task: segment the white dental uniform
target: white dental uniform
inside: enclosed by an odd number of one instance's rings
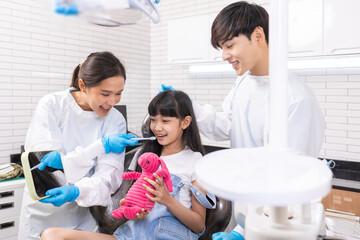
[[[29,195],[27,187],[25,187],[20,218],[18,240],[38,240],[42,231],[50,227],[60,227],[91,231],[97,231],[97,225],[89,210],[89,206],[101,205],[105,206],[111,203],[111,194],[117,190],[122,182],[121,175],[123,171],[124,154],[105,153],[101,138],[107,135],[118,133],[126,133],[126,122],[121,113],[112,107],[105,117],[98,116],[95,112],[82,110],[76,102],[68,89],[67,90],[47,95],[41,99],[33,116],[26,138],[25,147],[26,151],[57,149],[61,151],[64,170],[67,183],[75,184],[80,189],[80,194],[76,201],[71,203],[66,203],[60,207],[56,207],[50,204],[32,200]]]
[[[218,141],[231,140],[231,148],[247,148],[264,146],[268,142],[269,120],[269,95],[270,91],[269,80],[269,76],[252,76],[248,72],[237,79],[234,86],[225,99],[222,105],[223,112],[218,112],[210,105],[201,106],[195,103],[193,105],[199,128],[201,133],[210,139]],[[294,76],[290,75],[288,83],[288,147],[302,154],[317,157],[323,142],[324,126],[324,116],[311,90],[302,82]]]

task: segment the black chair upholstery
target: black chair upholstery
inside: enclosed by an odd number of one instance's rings
[[[89,208],[93,216],[97,220],[99,227],[99,231],[102,233],[113,234],[116,229],[128,220],[125,218],[119,219],[112,217],[112,211],[120,207],[120,200],[125,197],[127,192],[131,186],[133,181],[127,180],[123,180],[123,181],[120,187],[112,196],[112,200],[111,204],[105,207],[101,206],[94,206]],[[124,171],[128,171],[128,168],[135,154],[142,146],[138,146],[125,154]],[[139,168],[138,171],[141,171],[141,168]]]
[[[212,234],[219,232],[224,231],[228,225],[230,221],[232,213],[232,202],[218,197],[216,197],[217,202],[215,203],[217,204],[215,209],[207,209],[206,214],[206,229],[204,233],[199,239],[200,240],[207,240],[212,239]]]

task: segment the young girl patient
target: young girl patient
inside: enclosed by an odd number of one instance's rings
[[[206,197],[206,193],[195,181],[194,167],[196,163],[202,156],[203,150],[197,125],[191,102],[187,94],[180,91],[164,91],[156,96],[150,103],[148,107],[148,112],[150,116],[150,128],[157,141],[148,141],[136,156],[144,152],[152,152],[157,154],[164,160],[171,175],[173,183],[173,192],[170,194],[166,188],[163,179],[154,174],[156,181],[146,179],[155,189],[144,186],[149,193],[146,197],[156,203],[153,210],[148,213],[143,212],[137,215],[134,219],[127,222],[118,228],[113,235],[108,235],[100,233],[80,231],[71,229],[50,228],[44,231],[41,237],[42,240],[49,239],[83,240],[81,239],[102,240],[131,239],[137,240],[182,239],[197,239],[201,236],[205,229],[205,224],[206,208],[215,208],[215,195],[207,194],[212,201],[209,202]],[[125,204],[123,199],[120,204]]]

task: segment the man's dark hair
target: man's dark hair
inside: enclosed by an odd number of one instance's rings
[[[220,48],[223,43],[229,40],[242,34],[246,36],[250,40],[252,34],[256,27],[260,27],[264,30],[265,37],[267,44],[269,41],[268,35],[269,21],[269,16],[266,10],[262,7],[256,4],[249,3],[245,1],[239,1],[229,5],[219,12],[212,25],[211,45],[215,48]]]

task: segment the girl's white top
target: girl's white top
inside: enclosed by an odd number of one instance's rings
[[[200,152],[193,152],[190,148],[186,147],[183,151],[172,155],[166,156],[162,156],[159,158],[163,159],[170,173],[174,174],[180,177],[184,181],[188,183],[192,183],[195,179],[195,165],[202,156]],[[192,206],[191,197],[191,193],[190,189],[185,185],[180,191],[180,201],[185,207],[189,208]]]

